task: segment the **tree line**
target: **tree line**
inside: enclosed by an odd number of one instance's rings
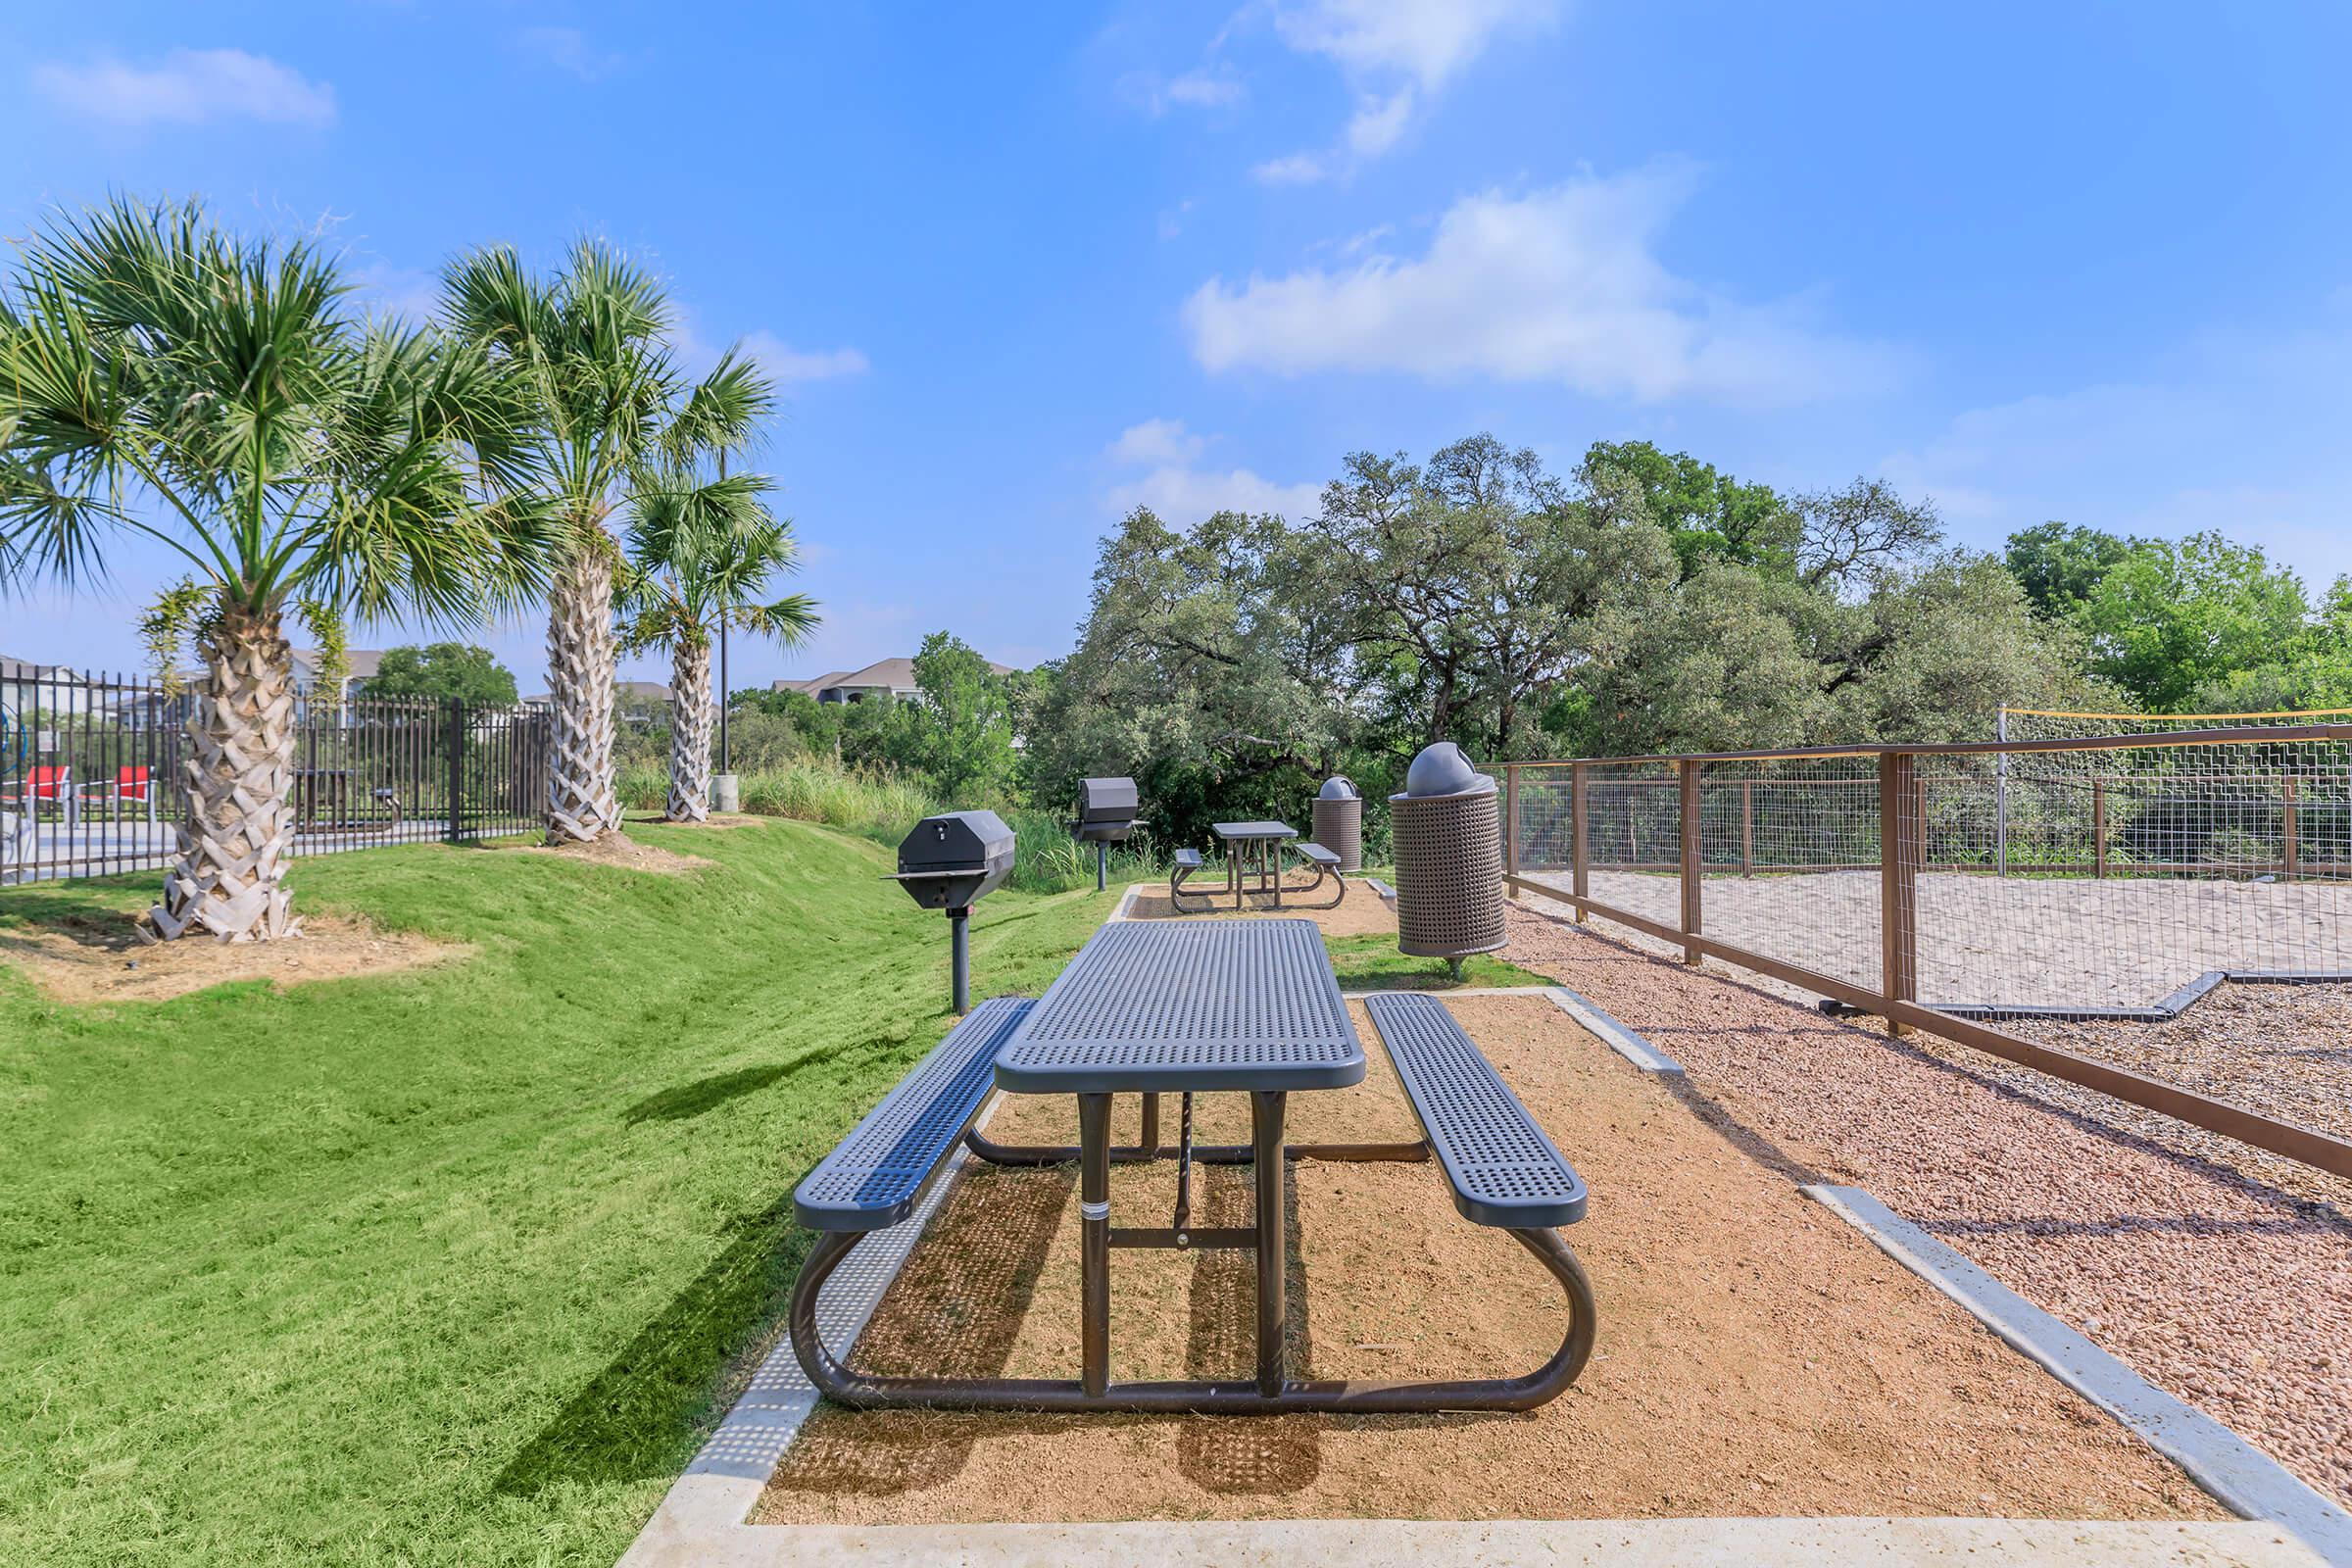
[[[1402,455],[1350,455],[1308,517],[1223,512],[1182,526],[1139,507],[1102,543],[1076,650],[1032,676],[1022,775],[1039,799],[1066,800],[1087,773],[1133,773],[1179,834],[1232,812],[1296,812],[1323,776],[1345,772],[1369,794],[1393,788],[1421,745],[1452,739],[1483,761],[1758,748],[1876,740],[1989,739],[2000,706],[2107,710],[2294,707],[2352,701],[2352,587],[2343,579],[2314,608],[2293,573],[2213,534],[2177,542],[2124,538],[2055,523],[2019,532],[2002,556],[1952,547],[1933,507],[1870,478],[1819,492],[1784,493],[1644,441],[1594,443],[1570,474],[1553,474],[1535,453],[1478,434],[1413,464]]]

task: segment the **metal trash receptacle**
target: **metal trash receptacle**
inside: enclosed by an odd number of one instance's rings
[[[1422,750],[1408,769],[1405,790],[1389,798],[1395,858],[1399,950],[1406,955],[1453,959],[1504,947],[1504,896],[1497,788],[1493,777],[1479,773],[1457,745],[1442,741]]]
[[[1345,874],[1361,870],[1362,824],[1362,798],[1350,781],[1342,775],[1325,781],[1311,807],[1312,841],[1339,856],[1338,870]]]

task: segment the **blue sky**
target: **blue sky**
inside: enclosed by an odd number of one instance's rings
[[[413,309],[457,249],[503,239],[545,261],[583,231],[637,249],[672,281],[698,357],[744,337],[787,382],[788,412],[765,455],[808,554],[800,586],[824,602],[826,628],[808,649],[738,648],[736,684],[863,663],[949,626],[995,658],[1024,664],[1064,652],[1084,612],[1097,538],[1139,500],[1185,524],[1222,504],[1302,512],[1349,450],[1426,452],[1482,428],[1568,466],[1592,439],[1644,436],[1749,477],[1800,490],[1877,473],[1937,501],[1956,541],[1982,547],[2045,516],[2149,533],[2219,527],[2296,566],[2314,588],[2351,567],[2352,113],[2340,80],[2352,12],[2338,6],[1907,6],[1345,0],[1129,8],[321,3],[82,5],[0,17],[0,218],[8,234],[109,190],[205,195],[237,223],[328,226],[376,300]],[[0,650],[88,665],[137,662],[129,621],[164,564],[130,551],[111,591],[0,601]],[[538,629],[526,620],[488,635],[531,690],[542,683]]]

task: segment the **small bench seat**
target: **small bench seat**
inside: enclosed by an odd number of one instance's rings
[[[795,1190],[794,1206],[799,1222],[814,1231],[868,1232],[901,1223],[912,1213],[993,1090],[995,1059],[1035,1004],[1029,998],[1005,997],[987,1000],[963,1018]]]
[[[1174,864],[1180,869],[1189,871],[1201,869],[1203,861],[1200,852],[1190,848],[1179,848],[1174,853]]]
[[[1335,868],[1339,866],[1342,858],[1336,853],[1314,842],[1304,842],[1295,846],[1296,853],[1302,858],[1320,867]]]
[[[1364,1003],[1453,1193],[1458,1212],[1474,1223],[1516,1230],[1556,1227],[1582,1219],[1588,1205],[1587,1186],[1440,1001],[1428,996],[1402,994],[1366,996]]]

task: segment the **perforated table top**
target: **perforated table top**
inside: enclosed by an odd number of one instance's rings
[[[1014,1093],[1308,1090],[1345,1087],[1362,1080],[1366,1065],[1317,927],[1308,919],[1114,921],[1099,931],[1040,1000],[996,1061],[997,1084]]]
[[[1002,997],[985,1001],[956,1025],[800,1185],[795,1194],[796,1215],[810,1229],[849,1231],[874,1230],[899,1223],[911,1213],[990,1093],[990,1069],[1012,1030],[1035,1004],[1027,998]]]
[[[1587,1186],[1440,1001],[1420,994],[1366,997],[1365,1004],[1431,1145],[1454,1191],[1457,1209],[1474,1223],[1512,1228],[1557,1227],[1583,1218],[1588,1202]]]
[[[1229,841],[1242,840],[1284,839],[1298,836],[1297,830],[1284,823],[1267,820],[1242,822],[1219,822],[1211,824],[1212,830],[1219,838]]]

